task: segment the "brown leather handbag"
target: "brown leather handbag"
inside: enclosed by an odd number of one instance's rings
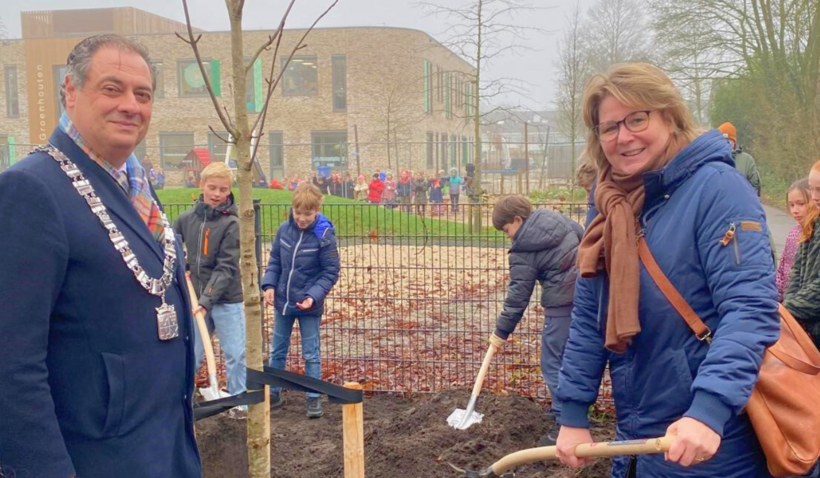
[[[757,383],[745,408],[766,457],[769,472],[776,477],[808,474],[820,455],[820,354],[810,338],[786,308],[781,303],[779,310],[781,321],[781,333],[778,341],[767,349],[764,354]],[[640,237],[638,242],[639,256],[645,267],[664,295],[681,315],[700,340],[711,343],[712,333],[661,270],[651,253],[644,238]]]

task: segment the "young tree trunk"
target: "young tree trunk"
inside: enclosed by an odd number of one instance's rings
[[[226,0],[230,16],[233,93],[233,104],[235,123],[239,198],[240,242],[240,264],[246,322],[246,365],[248,369],[262,370],[264,366],[262,328],[262,315],[260,295],[259,273],[256,250],[255,212],[253,207],[252,188],[253,175],[250,150],[251,140],[244,94],[246,90],[246,74],[244,56],[241,6],[236,6],[242,0]],[[249,406],[247,425],[247,443],[249,466],[249,477],[254,478],[270,478],[270,419],[268,386],[265,386],[265,402]]]
[[[482,49],[482,33],[483,23],[482,14],[483,0],[478,0],[477,5],[477,19],[476,66],[474,84],[474,96],[472,100],[474,103],[473,118],[475,139],[474,142],[475,152],[474,177],[471,185],[477,198],[479,205],[483,197],[482,182],[482,159],[481,154],[482,150],[481,133],[480,92]],[[480,234],[482,227],[482,219],[480,204],[478,207],[472,208],[472,222],[471,220],[473,234]]]

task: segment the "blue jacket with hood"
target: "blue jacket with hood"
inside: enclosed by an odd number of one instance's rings
[[[334,228],[331,222],[319,213],[313,223],[304,230],[298,227],[291,212],[289,220],[281,225],[272,246],[269,262],[261,283],[262,290],[275,288],[274,308],[283,315],[309,316],[322,314],[324,299],[338,280],[340,272],[340,262]],[[295,305],[308,297],[313,298],[314,305],[305,311]]]
[[[699,341],[641,264],[639,315],[641,330],[623,355],[604,349],[609,283],[605,271],[593,278],[581,278],[577,281],[571,332],[565,351],[556,399],[562,402],[561,424],[573,427],[588,427],[587,410],[596,399],[604,369],[609,362],[619,440],[663,436],[670,424],[687,415],[706,424],[722,437],[721,447],[713,459],[688,468],[664,461],[663,454],[637,457],[637,476],[642,478],[683,477],[757,478],[769,476],[759,444],[743,409],[756,382],[763,351],[779,337],[777,292],[764,212],[759,199],[747,180],[734,168],[728,143],[715,130],[700,136],[674,158],[665,168],[644,174],[646,200],[640,220],[649,248],[663,271],[713,333],[712,345]],[[614,460],[612,478],[626,476],[628,457]],[[592,208],[589,220],[598,213]]]

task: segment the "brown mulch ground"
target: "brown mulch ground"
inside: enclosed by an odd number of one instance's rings
[[[456,478],[463,476],[451,469],[448,463],[473,470],[483,469],[508,453],[536,446],[540,437],[547,433],[551,425],[540,404],[523,397],[482,395],[476,409],[484,414],[483,422],[463,431],[455,430],[447,425],[446,418],[456,408],[465,408],[469,397],[468,391],[452,391],[408,398],[387,394],[378,394],[364,399],[365,469],[367,478]],[[341,405],[325,403],[325,417],[309,421],[304,414],[304,395],[293,393],[286,397],[286,406],[272,412],[271,420],[272,456],[272,478],[334,478],[343,476],[342,423]],[[197,422],[197,431],[205,478],[247,478],[246,421],[220,416]],[[609,460],[599,460],[581,471],[566,469],[556,462],[527,465],[516,470],[517,478],[598,478],[609,477]],[[603,441],[612,439],[614,426],[611,422],[597,425],[593,432],[594,439]]]

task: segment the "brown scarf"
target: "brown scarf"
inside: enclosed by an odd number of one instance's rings
[[[599,174],[594,198],[598,214],[589,225],[579,247],[578,264],[582,277],[596,277],[605,266],[609,279],[609,289],[608,316],[605,341],[606,348],[617,353],[625,352],[633,337],[641,331],[638,310],[640,287],[640,273],[637,243],[638,218],[644,205],[645,194],[642,176],[644,172],[661,169],[669,160],[661,157],[652,161],[641,171],[630,176],[615,172],[608,163]]]

